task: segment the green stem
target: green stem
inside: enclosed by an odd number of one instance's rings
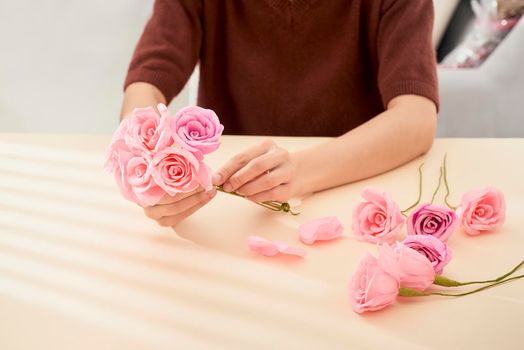
[[[456,210],[457,207],[452,205],[448,202],[448,198],[450,194],[449,185],[447,179],[447,168],[446,163],[447,157],[447,153],[445,153],[443,162],[444,176],[444,182],[446,190],[446,194],[444,198],[444,202],[450,209],[455,210]]]
[[[293,215],[297,215],[301,214],[298,212],[294,212],[291,208],[291,206],[286,202],[270,201],[266,201],[264,202],[254,202],[257,204],[268,209],[276,211],[282,211],[286,213],[290,213]],[[228,192],[223,189],[223,186],[219,185],[220,186],[216,186],[217,191],[236,196],[243,198],[246,197],[236,192]]]
[[[496,286],[510,281],[519,279],[523,277],[524,277],[524,273],[523,275],[520,275],[516,276],[487,285],[481,287],[473,290],[471,291],[461,293],[453,294],[437,292],[428,293],[431,295],[448,296],[464,296],[476,293]]]
[[[415,203],[412,204],[412,205],[405,209],[401,211],[401,214],[405,216],[407,216],[407,212],[408,212],[419,204],[421,199],[422,193],[422,188],[423,180],[422,169],[424,165],[424,163],[423,163],[419,166],[418,170],[419,174],[419,188],[418,197]]]
[[[443,169],[444,168],[440,167],[440,173],[438,183],[438,185],[434,192],[431,200],[431,204],[433,204],[434,201],[437,193],[438,193],[439,189],[440,189],[443,175]]]
[[[505,274],[494,279],[481,281],[461,282],[450,279],[446,277],[437,275],[433,284],[441,286],[450,287],[462,286],[474,284],[480,284],[487,283],[498,282],[513,274],[523,266],[524,266],[524,259],[512,269],[512,270]]]
[[[510,278],[475,289],[467,292],[459,293],[452,293],[430,292],[422,292],[409,288],[404,287],[400,287],[399,292],[399,296],[412,297],[425,296],[429,296],[433,295],[442,296],[457,297],[464,296],[476,293],[496,286],[510,281],[519,279],[524,277],[524,275],[519,275]]]

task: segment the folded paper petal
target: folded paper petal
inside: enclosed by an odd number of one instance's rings
[[[248,237],[248,248],[252,251],[268,257],[275,256],[281,254],[294,255],[302,257],[306,255],[306,252],[302,249],[297,247],[293,247],[284,242],[280,241],[271,241],[259,236],[252,235]]]
[[[303,224],[299,228],[299,237],[302,242],[306,244],[312,244],[318,240],[331,240],[342,236],[343,232],[343,227],[341,223],[338,218],[334,216],[330,216],[309,221]]]

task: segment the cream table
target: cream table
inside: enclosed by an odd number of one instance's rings
[[[374,178],[312,195],[303,199],[300,216],[272,212],[239,198],[220,193],[212,202],[180,226],[176,235],[171,229],[160,227],[144,216],[140,208],[121,197],[111,177],[102,171],[102,154],[110,136],[0,134],[0,349],[404,349],[524,349],[524,279],[464,298],[421,298],[402,301],[381,312],[361,316],[352,312],[347,295],[347,283],[360,258],[367,252],[376,253],[375,246],[354,240],[351,235],[351,211],[363,187],[370,185],[391,193],[403,208],[417,197],[418,165],[425,161],[423,198],[428,201],[437,181],[440,162],[447,151],[451,199],[455,204],[463,191],[490,184],[506,193],[508,220],[501,231],[473,238],[456,231],[449,243],[455,256],[445,272],[447,276],[461,280],[492,278],[509,269],[524,257],[524,139],[438,139],[427,155],[395,170]],[[297,239],[297,228],[301,222],[327,215],[337,215],[346,227],[345,238],[305,248]],[[286,257],[268,258],[253,255],[246,247],[246,237],[251,234],[283,240],[307,250],[304,260]],[[215,168],[240,149],[256,141],[255,137],[226,137],[220,150],[207,159]],[[323,142],[322,138],[275,138],[278,143],[292,150]]]

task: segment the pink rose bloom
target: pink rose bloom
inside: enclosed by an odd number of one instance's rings
[[[184,149],[172,147],[167,147],[155,154],[153,160],[152,176],[156,182],[165,192],[171,196],[181,192],[189,192],[194,190],[200,185],[207,191],[212,188],[211,177],[211,171],[201,160],[196,158],[192,153]]]
[[[477,235],[484,231],[489,231],[499,227],[505,222],[505,201],[503,193],[495,188],[491,187],[484,187],[484,188],[468,192],[463,195],[460,207],[457,211],[461,217],[461,223],[465,232],[470,235]]]
[[[147,156],[134,156],[128,160],[125,166],[125,173],[123,177],[123,185],[120,187],[123,194],[127,198],[135,198],[137,203],[142,206],[151,206],[156,204],[161,199],[165,192],[156,184],[151,175],[152,169],[153,169],[151,161]]]
[[[303,224],[299,228],[299,238],[303,243],[308,244],[312,244],[318,240],[331,240],[342,236],[343,232],[343,227],[340,221],[334,216],[329,217],[321,218],[309,221]]]
[[[362,192],[362,196],[366,201],[358,204],[353,211],[353,216],[352,229],[357,239],[375,243],[380,242],[392,242],[404,223],[404,219],[398,206],[387,192],[382,194],[377,191],[370,188],[365,188]]]
[[[408,235],[402,242],[402,244],[416,251],[426,257],[431,263],[436,274],[441,274],[444,268],[449,262],[452,255],[446,243],[431,235]]]
[[[115,138],[106,151],[105,156],[106,160],[105,161],[104,169],[109,172],[112,173],[119,188],[122,194],[126,199],[137,203],[139,202],[131,187],[127,181],[127,164],[131,158],[136,157],[129,149],[122,138],[113,137]]]
[[[409,235],[431,235],[443,241],[447,241],[450,236],[454,231],[458,223],[457,216],[454,211],[444,206],[431,204],[424,204],[410,214],[407,223],[407,231]]]
[[[280,241],[271,241],[259,236],[253,236],[248,236],[248,248],[252,251],[259,254],[270,257],[280,254],[295,255],[301,257],[305,256],[306,252],[302,249],[297,247],[293,247],[284,242]]]
[[[355,273],[353,275],[349,284],[349,294],[353,310],[357,313],[363,313],[369,311],[376,311],[384,308],[394,303],[398,294],[400,285],[398,278],[386,272],[379,266],[376,258],[368,253],[360,262]]]
[[[398,242],[394,247],[387,244],[382,244],[378,246],[379,251],[378,264],[383,270],[394,276],[399,276],[399,281],[401,286],[414,289],[420,291],[424,291],[433,284],[435,277],[435,272],[432,264],[427,258],[418,252]]]
[[[117,131],[117,135],[122,132],[124,134],[126,143],[137,155],[141,152],[155,152],[172,145],[173,141],[169,124],[170,118],[167,114],[161,118],[151,106],[146,108],[136,108],[128,119],[120,125],[127,130]],[[159,103],[158,108],[160,109],[166,107]]]
[[[176,144],[194,153],[208,154],[216,150],[220,144],[220,137],[224,128],[214,111],[209,109],[205,109],[197,106],[190,106],[182,109],[176,114],[170,125],[173,135]]]

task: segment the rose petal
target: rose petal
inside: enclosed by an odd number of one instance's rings
[[[293,247],[284,242],[280,241],[271,241],[259,236],[252,235],[248,237],[248,248],[252,251],[259,254],[270,257],[278,255],[279,253],[283,254],[299,256],[302,257],[306,255],[306,252],[302,249],[297,247]]]
[[[330,216],[309,221],[303,224],[299,228],[299,237],[302,242],[306,244],[312,244],[318,240],[331,240],[342,236],[343,232],[343,227],[341,223],[338,218],[334,216]]]

